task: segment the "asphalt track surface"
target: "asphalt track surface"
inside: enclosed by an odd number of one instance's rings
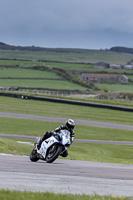
[[[53,163],[49,164],[41,160],[35,163],[30,161],[29,158],[30,157],[22,156],[4,155],[0,154],[0,189],[18,190],[23,191],[45,192],[47,191],[57,193],[82,194],[87,194],[91,195],[95,194],[104,195],[118,196],[125,197],[133,197],[133,165],[114,164],[108,163],[103,163],[83,161],[72,160],[62,159],[58,159]]]
[[[23,114],[13,113],[0,112],[0,116],[8,117],[21,118],[28,119],[39,120],[44,121],[59,122],[63,123],[67,120],[65,118],[53,117],[42,116],[32,115]],[[103,127],[110,128],[118,129],[127,130],[133,130],[133,125],[125,125],[121,124],[109,123],[102,122],[92,121],[84,120],[74,119],[76,123],[77,124],[89,126]]]
[[[83,161],[72,160],[62,159],[57,159],[53,164],[49,164],[41,160],[35,163],[30,161],[28,156],[20,156],[6,155],[0,154],[0,181],[0,188],[5,189],[27,191],[38,191],[43,192],[48,191],[58,193],[84,194],[91,194],[107,195],[127,197],[133,197],[133,165],[118,164],[106,163]],[[0,113],[0,116],[31,119],[49,121],[64,122],[65,119],[59,118],[43,117],[39,116],[18,114],[8,113]],[[129,125],[124,125],[118,124],[94,122],[94,126],[123,129],[133,130],[133,126]],[[90,126],[93,126],[91,121],[75,120],[77,124],[82,124]]]

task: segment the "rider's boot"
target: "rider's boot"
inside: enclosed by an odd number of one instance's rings
[[[43,136],[43,137],[38,139],[36,143],[36,146],[38,150],[39,150],[43,141],[50,137],[53,133],[49,131],[47,131]]]
[[[41,137],[37,137],[39,138],[36,138],[36,142],[33,144],[36,146],[37,150],[39,150],[41,146],[42,142],[42,138]]]

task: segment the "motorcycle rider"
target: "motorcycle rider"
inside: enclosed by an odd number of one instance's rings
[[[67,121],[66,119],[65,125],[62,125],[58,127],[52,131],[48,131],[44,134],[42,138],[39,138],[39,141],[37,143],[37,149],[39,150],[41,146],[42,142],[53,135],[55,135],[59,133],[60,131],[65,129],[69,131],[70,132],[70,136],[71,144],[67,145],[68,148],[72,143],[74,139],[75,135],[74,131],[73,130],[75,126],[75,124],[74,120],[70,119],[68,119]],[[63,157],[67,157],[68,153],[67,149],[66,148],[63,152],[64,153],[59,154]]]

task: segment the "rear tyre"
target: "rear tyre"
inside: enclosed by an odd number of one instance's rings
[[[30,155],[30,159],[32,162],[36,162],[40,159],[37,157],[37,155],[38,154],[36,148],[34,148],[31,153]]]
[[[62,150],[62,147],[57,145],[52,145],[54,146],[50,147],[50,149],[49,149],[46,157],[46,161],[47,163],[51,163],[57,159],[60,154]]]

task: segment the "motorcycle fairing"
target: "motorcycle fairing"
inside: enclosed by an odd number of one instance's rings
[[[42,142],[41,146],[39,150],[36,151],[44,157],[42,158],[45,158],[47,153],[48,148],[51,146],[55,143],[59,143],[57,139],[53,136],[51,136],[51,137]]]

